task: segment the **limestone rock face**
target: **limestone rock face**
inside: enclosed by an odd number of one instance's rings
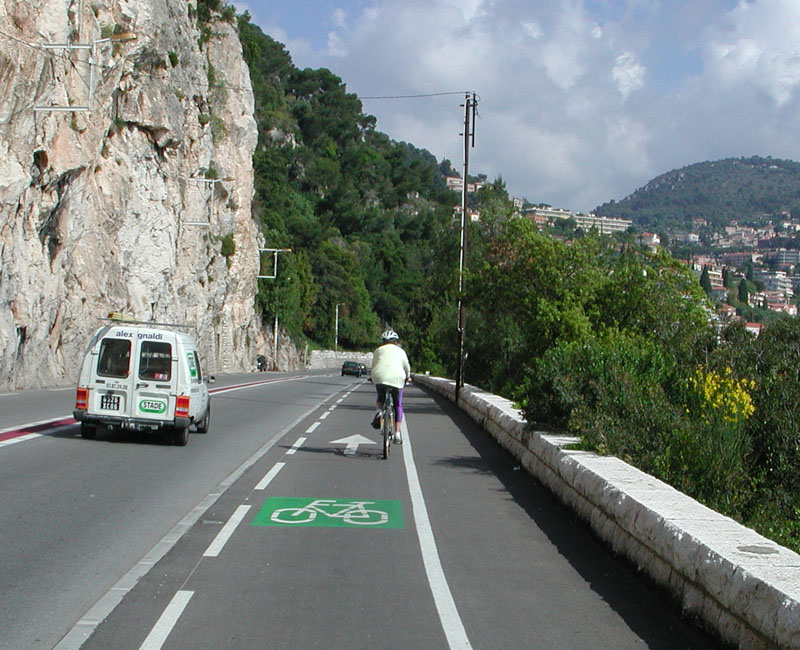
[[[208,372],[248,370],[271,343],[254,308],[261,236],[250,210],[253,191],[252,155],[257,139],[253,95],[235,26],[217,17],[202,31],[191,0],[0,0],[0,311],[0,390],[74,382],[89,337],[111,310],[140,319],[193,325]]]

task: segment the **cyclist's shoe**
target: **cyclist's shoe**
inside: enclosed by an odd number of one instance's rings
[[[398,444],[398,445],[403,443],[403,441],[400,433],[399,432],[394,434],[393,439],[393,444]]]
[[[380,413],[376,413],[371,423],[371,426],[375,429],[379,429],[381,425],[380,423],[381,419],[381,415]]]

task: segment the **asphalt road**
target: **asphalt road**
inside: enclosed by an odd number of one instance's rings
[[[211,433],[193,434],[186,449],[127,434],[83,441],[76,426],[0,448],[0,562],[0,648],[77,648],[89,633],[83,648],[271,648],[421,648],[615,648],[715,648],[714,643],[678,616],[667,599],[610,554],[484,433],[448,403],[413,386],[406,389],[406,442],[382,460],[377,432],[370,428],[373,387],[360,379],[339,376],[279,377],[261,375],[221,379],[217,386],[268,377],[282,380],[214,395]],[[0,432],[6,425],[6,396],[0,396]]]

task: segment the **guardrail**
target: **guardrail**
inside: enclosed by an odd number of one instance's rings
[[[728,643],[738,648],[800,648],[800,555],[715,512],[659,480],[616,458],[565,448],[578,439],[531,429],[511,401],[465,384],[459,395],[459,406],[520,461],[521,465],[591,526],[597,535],[619,554],[626,557],[655,582],[673,595],[686,614]],[[455,401],[455,381],[423,375],[414,375],[414,381]]]

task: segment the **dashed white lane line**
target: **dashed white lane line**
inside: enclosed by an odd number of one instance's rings
[[[319,420],[310,426],[306,432],[308,434],[313,433],[320,425],[321,423]]]
[[[286,453],[287,455],[291,455],[295,454],[300,447],[304,444],[307,439],[306,437],[300,437],[292,446]],[[311,431],[307,431],[308,434]],[[316,427],[312,427],[312,429]]]
[[[160,650],[194,593],[193,591],[182,591],[177,592],[141,646],[139,650]]]
[[[450,649],[468,650],[472,648],[445,577],[433,534],[415,464],[405,417],[401,423],[402,435],[404,439],[403,454],[412,505],[412,509],[424,565],[439,617]]]
[[[279,462],[269,470],[269,471],[255,487],[254,490],[261,490],[265,489],[283,467],[285,464],[285,462]]]
[[[223,527],[204,553],[203,557],[217,557],[238,526],[246,515],[251,507],[250,505],[240,505],[232,515],[228,521]]]

